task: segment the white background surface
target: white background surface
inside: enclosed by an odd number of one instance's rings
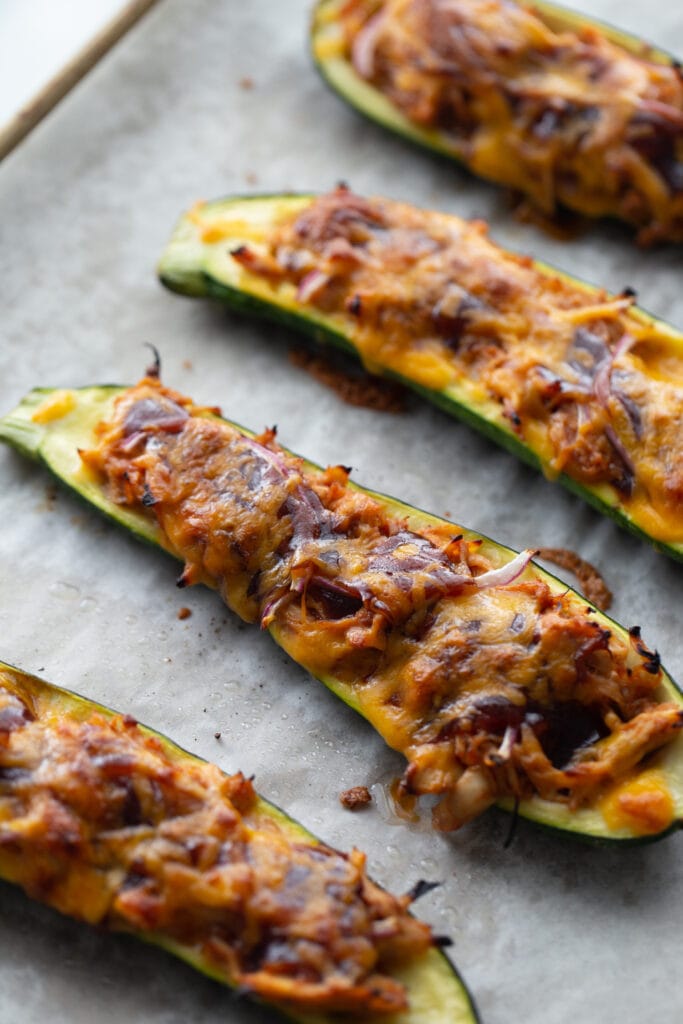
[[[638,623],[673,673],[681,678],[683,567],[657,554],[458,423],[416,401],[397,417],[349,408],[287,362],[292,335],[162,291],[153,267],[178,215],[196,199],[236,192],[328,189],[341,177],[355,188],[492,220],[495,238],[615,289],[634,285],[646,307],[683,327],[682,250],[638,252],[620,227],[597,226],[573,244],[557,242],[511,220],[501,194],[360,120],[324,88],[311,67],[305,43],[308,4],[302,0],[253,0],[249,3],[169,0],[151,13],[0,167],[0,409],[9,410],[31,386],[135,380],[149,360],[146,340],[160,348],[166,381],[255,429],[277,422],[282,442],[320,462],[353,464],[356,479],[486,532],[511,546],[565,545],[598,563],[616,594],[614,615],[627,625]],[[477,1000],[485,1024],[638,1024],[681,1019],[683,1004],[679,975],[683,890],[682,837],[651,846],[614,850],[580,846],[521,824],[511,849],[502,849],[509,819],[497,811],[450,838],[393,824],[380,805],[355,817],[337,804],[339,790],[365,782],[377,796],[401,765],[367,726],[288,660],[265,635],[234,620],[210,592],[175,590],[176,564],[141,546],[53,487],[42,472],[4,449],[0,453],[0,657],[135,715],[225,768],[256,772],[258,788],[332,843],[367,848],[373,875],[400,891],[422,876],[446,883],[419,903],[419,912],[455,940],[453,955]],[[10,886],[0,885],[0,1024],[107,1024],[266,1023],[274,1014],[237,1003],[229,993],[151,948],[86,929],[32,903]],[[683,55],[683,19],[677,6],[624,0],[593,0],[593,11]],[[176,611],[187,603],[194,615],[180,622]]]
[[[99,31],[126,5],[126,0],[0,0],[0,128],[23,106]]]

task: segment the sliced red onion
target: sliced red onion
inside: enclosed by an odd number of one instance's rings
[[[292,494],[288,496],[282,508],[282,513],[290,516],[293,530],[290,542],[291,548],[295,549],[308,541],[329,538],[334,531],[335,521],[334,514],[324,506],[313,490],[299,484]]]
[[[33,720],[33,715],[25,705],[17,698],[15,703],[8,704],[0,710],[0,733],[8,734],[23,727],[29,722]]]
[[[630,495],[633,490],[635,475],[635,467],[631,458],[625,447],[611,425],[608,424],[605,428],[605,435],[623,464],[624,472],[624,477],[621,483],[621,488],[626,494]]]
[[[634,336],[624,332],[611,354],[611,358],[601,363],[595,377],[593,388],[595,396],[603,408],[607,409],[610,396],[614,393],[615,397],[620,398],[619,394],[612,391],[611,378],[614,363],[621,356],[630,349],[635,342]],[[624,470],[624,477],[621,483],[621,489],[628,494],[632,494],[635,477],[635,467],[629,453],[611,425],[605,426],[605,435],[622,463]]]
[[[643,421],[640,409],[636,402],[622,391],[612,387],[612,393],[622,405],[626,413],[637,440],[642,438],[644,430],[643,425]]]
[[[569,359],[568,364],[578,376],[581,385],[592,389],[595,376],[605,363],[610,364],[612,355],[603,339],[584,327],[580,327],[575,330],[573,340],[573,349],[586,352],[592,360],[592,365],[586,366],[582,360],[577,358]]]
[[[658,123],[666,126],[675,131],[680,131],[683,127],[683,112],[670,104],[654,99],[642,99],[639,104],[639,112],[643,111],[654,116]]]
[[[351,50],[351,58],[354,68],[362,78],[371,79],[375,68],[375,53],[381,27],[386,15],[384,11],[379,11],[367,21],[354,38]]]
[[[624,332],[614,349],[612,356],[612,362],[614,362],[621,356],[627,352],[635,343],[636,339],[627,332]]]
[[[145,435],[142,431],[138,430],[128,436],[125,441],[121,442],[120,449],[124,454],[131,454],[145,437]]]
[[[579,399],[589,393],[583,382],[574,384],[543,365],[536,365],[533,370],[546,386],[545,393],[543,397],[558,404],[563,400]]]
[[[284,603],[290,599],[291,591],[285,587],[281,587],[272,593],[262,610],[260,622],[261,629],[266,629],[272,622],[277,611]]]
[[[250,448],[261,458],[271,465],[281,476],[286,477],[290,476],[295,472],[287,464],[283,456],[279,453],[275,452],[251,438],[243,436],[242,440],[246,447]]]
[[[326,619],[337,620],[353,616],[363,607],[364,601],[362,596],[358,589],[346,583],[329,579],[318,574],[313,574],[308,581],[308,592],[323,605]]]
[[[632,335],[625,332],[618,341],[609,359],[602,361],[595,376],[593,388],[596,397],[602,406],[606,408],[611,392],[611,375],[614,363],[619,357],[629,350],[635,341]]]
[[[574,331],[573,347],[588,352],[596,365],[606,358],[609,358],[609,351],[604,340],[599,336],[585,327],[579,327]]]
[[[491,570],[474,578],[473,582],[477,589],[485,589],[510,584],[520,576],[536,553],[535,549],[525,549],[509,562],[498,569]]]
[[[609,360],[602,363],[599,368],[594,379],[593,390],[596,398],[601,406],[606,407],[610,396],[610,380],[612,368],[612,361]]]
[[[331,280],[330,275],[318,269],[313,269],[303,277],[298,287],[296,297],[298,301],[304,303],[309,302],[316,297]]]
[[[128,411],[124,420],[123,431],[125,438],[149,428],[155,428],[159,430],[175,433],[182,429],[189,417],[189,413],[186,409],[169,399],[162,397],[158,399],[147,397],[135,402]]]
[[[592,373],[576,361],[569,364],[588,381],[592,375],[592,391],[600,406],[609,413],[609,399],[613,396],[623,405],[637,438],[642,435],[642,421],[638,407],[630,398],[612,386],[612,376],[615,362],[635,344],[636,339],[628,332],[624,332],[611,352],[600,338],[582,329],[575,334],[574,347],[584,349],[590,353],[594,362]],[[635,477],[635,468],[631,456],[611,425],[605,427],[605,434],[622,464],[624,471],[623,479],[619,486],[627,495],[632,493]],[[577,410],[577,436],[583,424],[587,423],[588,415],[580,403]]]
[[[512,753],[514,745],[518,737],[518,728],[512,725],[508,725],[505,731],[503,739],[497,751],[497,756],[503,760],[508,760]]]

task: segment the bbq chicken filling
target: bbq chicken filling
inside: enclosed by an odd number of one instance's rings
[[[407,1008],[406,988],[391,976],[392,970],[422,955],[433,944],[430,929],[407,914],[411,896],[395,898],[367,879],[364,854],[354,850],[349,856],[288,832],[258,799],[251,783],[240,774],[227,777],[214,766],[169,751],[162,740],[140,729],[132,718],[94,712],[82,718],[55,710],[22,687],[13,674],[0,673],[0,875],[23,886],[30,895],[67,914],[96,925],[132,931],[178,947],[242,990],[292,1009],[383,1014]]]
[[[321,312],[351,340],[369,369],[392,371],[432,391],[454,392],[456,399],[479,410],[534,452],[550,477],[563,473],[599,494],[610,505],[617,499],[633,521],[655,540],[683,542],[683,361],[678,340],[631,308],[635,298],[630,291],[611,297],[539,270],[529,259],[505,252],[488,239],[485,225],[383,199],[364,199],[341,187],[282,218],[264,238],[232,248],[232,257],[249,273],[276,289],[296,288],[295,304]],[[217,231],[208,208],[205,223],[201,207],[193,213],[200,231]]]
[[[437,797],[433,820],[439,829],[455,829],[501,797],[540,797],[578,807],[598,801],[616,782],[627,780],[650,752],[671,740],[682,726],[681,706],[658,700],[661,673],[658,656],[644,645],[637,629],[625,637],[606,628],[577,595],[555,593],[540,575],[525,571],[532,553],[527,551],[502,566],[492,550],[445,521],[407,518],[389,503],[350,486],[346,468],[314,469],[278,446],[271,430],[255,439],[149,378],[117,397],[111,418],[97,427],[98,445],[81,456],[113,501],[154,516],[167,547],[186,562],[180,584],[204,581],[218,588],[229,606],[246,620],[271,629],[283,647],[316,676],[344,684],[351,700],[408,762],[399,790],[406,800],[428,793]],[[671,823],[673,801],[658,790],[648,802],[660,808],[658,830]]]
[[[639,227],[639,241],[683,240],[683,78],[678,63],[659,60],[644,45],[638,54],[617,45],[588,23],[580,30],[554,27],[541,9],[504,0],[350,0],[335,5],[338,33],[322,32],[318,45],[318,59],[340,56],[352,63],[357,75],[380,91],[415,127],[437,131],[455,154],[477,174],[525,194],[543,213],[553,214],[558,204],[591,216],[615,216]]]

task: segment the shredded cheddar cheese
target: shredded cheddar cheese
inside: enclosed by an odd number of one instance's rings
[[[340,188],[277,220],[261,243],[247,242],[231,248],[230,256],[242,289],[280,307],[317,313],[341,329],[371,371],[387,371],[469,407],[517,439],[536,455],[549,478],[564,473],[612,505],[619,505],[633,522],[655,540],[683,543],[683,340],[634,309],[632,292],[613,297],[539,268],[528,259],[502,250],[487,238],[485,225],[387,200],[366,199]]]
[[[69,413],[75,406],[75,398],[73,392],[69,390],[57,390],[49,395],[35,410],[32,415],[33,421],[37,423],[47,423],[61,418]]]
[[[380,92],[401,115],[422,132],[437,132],[443,146],[481,176],[524,193],[543,213],[552,214],[560,205],[591,216],[615,216],[637,226],[641,243],[664,239],[683,241],[683,79],[677,64],[643,47],[640,53],[617,44],[586,19],[580,30],[551,18],[541,7],[501,0],[341,0],[322,7],[320,39],[333,38],[328,22],[333,19],[346,44],[344,58],[362,80]]]
[[[28,894],[81,921],[184,947],[218,978],[291,1012],[349,1012],[356,1020],[406,1009],[406,988],[391,975],[396,966],[418,960],[433,942],[429,929],[406,912],[412,897],[392,897],[366,878],[364,855],[355,849],[347,856],[286,827],[260,802],[250,781],[240,774],[226,776],[213,765],[171,751],[161,738],[142,730],[131,717],[107,715],[100,709],[73,711],[54,689],[9,670],[0,670],[0,877],[22,886]]]
[[[206,415],[189,400],[149,377],[117,397],[111,416],[97,427],[95,447],[79,454],[111,500],[154,519],[168,548],[186,562],[180,585],[203,581],[218,588],[228,605],[247,621],[272,629],[283,648],[315,675],[344,683],[348,698],[408,762],[400,788],[407,799],[429,793],[439,797],[433,821],[441,829],[457,828],[502,796],[538,796],[574,807],[595,806],[608,787],[634,770],[648,754],[673,740],[683,724],[683,708],[659,699],[660,661],[633,630],[630,639],[605,627],[577,595],[555,594],[539,575],[524,573],[530,552],[503,566],[474,539],[468,540],[451,523],[435,521],[419,526],[371,495],[350,486],[344,467],[315,471],[277,445],[272,431],[253,439],[226,422]]]

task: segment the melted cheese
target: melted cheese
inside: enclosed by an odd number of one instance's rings
[[[541,8],[497,0],[334,0],[322,6],[316,33],[323,51],[318,59],[335,61],[332,20],[346,37],[345,59],[365,88],[372,86],[421,138],[436,133],[442,149],[455,155],[479,175],[523,192],[548,215],[560,204],[592,216],[617,216],[639,226],[641,240],[683,239],[683,192],[676,169],[683,165],[683,80],[665,55],[623,46],[586,20],[552,17]]]
[[[258,799],[250,782],[240,775],[228,776],[142,730],[132,718],[108,714],[16,672],[0,669],[0,875],[59,911],[90,924],[129,931],[187,952],[199,966],[230,984],[296,1013],[350,1011],[355,1020],[406,1009],[406,989],[393,975],[401,963],[416,964],[432,942],[429,929],[407,914],[408,898],[390,896],[367,879],[364,856],[357,850],[346,856],[316,842]]]
[[[37,423],[42,424],[47,423],[61,418],[66,415],[75,408],[76,402],[75,397],[73,392],[69,390],[56,390],[49,395],[35,410],[32,415],[32,420]]]
[[[228,605],[246,620],[272,629],[282,647],[359,709],[409,762],[402,785],[409,794],[439,794],[436,826],[454,829],[499,797],[533,795],[578,806],[593,804],[606,785],[621,777],[648,753],[671,740],[681,726],[683,713],[674,703],[659,703],[660,664],[639,639],[637,649],[621,634],[604,627],[578,595],[553,593],[542,577],[524,569],[528,554],[506,570],[501,552],[454,532],[453,524],[407,516],[380,499],[350,486],[344,469],[316,470],[276,446],[272,432],[254,440],[225,422],[205,417],[187,398],[165,389],[155,380],[146,380],[118,396],[111,418],[98,426],[98,446],[81,454],[114,501],[155,519],[168,547],[185,561],[184,583],[203,580],[219,588]]]
[[[215,273],[271,305],[319,319],[348,338],[370,371],[388,371],[476,410],[535,453],[549,478],[564,472],[612,506],[621,507],[636,525],[658,541],[683,543],[683,338],[632,307],[631,296],[611,297],[501,249],[488,239],[484,225],[382,199],[364,200],[342,189],[316,200],[306,200],[287,216],[287,201],[283,201],[261,243],[251,233],[221,237],[222,256]],[[225,216],[207,209],[197,230],[208,231]],[[304,286],[310,274],[320,275],[310,295]]]
[[[662,832],[672,824],[675,814],[674,800],[663,773],[653,769],[644,772],[634,778],[626,779],[613,788],[600,802],[600,809],[610,829],[617,831],[626,830],[641,835],[656,834]]]

